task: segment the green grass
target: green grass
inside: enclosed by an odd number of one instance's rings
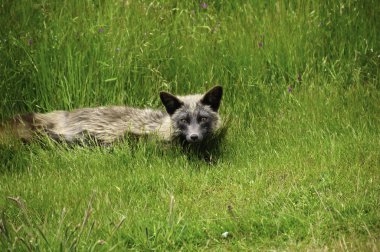
[[[225,91],[220,114],[230,119],[228,132],[217,154],[208,162],[176,147],[148,139],[124,142],[111,147],[68,147],[44,141],[25,145],[17,141],[0,144],[0,250],[182,250],[319,250],[378,250],[380,246],[380,56],[379,19],[380,5],[375,1],[344,1],[334,3],[299,1],[207,1],[208,7],[203,9],[199,1],[88,1],[0,0],[0,119],[5,120],[17,113],[47,111],[113,104],[162,108],[157,92],[164,90],[180,94],[199,93],[216,84],[222,85]],[[226,230],[232,235],[225,239],[220,236]]]

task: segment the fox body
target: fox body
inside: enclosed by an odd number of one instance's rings
[[[160,98],[167,111],[148,109],[143,109],[119,106],[88,108],[79,109],[71,111],[55,111],[48,113],[32,113],[14,117],[10,126],[12,131],[20,138],[24,140],[30,140],[35,134],[44,134],[56,140],[62,140],[70,143],[83,141],[90,137],[101,143],[109,144],[122,138],[127,134],[139,135],[154,134],[163,140],[169,141],[177,138],[190,143],[202,141],[215,132],[220,126],[220,118],[218,112],[219,107],[222,96],[222,87],[216,86],[203,95],[199,94],[184,96],[175,96],[166,92],[160,92]]]

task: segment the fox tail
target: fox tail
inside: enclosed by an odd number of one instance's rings
[[[18,115],[9,120],[5,122],[0,124],[0,143],[6,143],[6,142],[16,138],[16,139],[20,139],[24,141],[29,141],[33,136],[35,129],[34,122],[35,118],[35,114],[33,113],[28,113],[30,114]]]

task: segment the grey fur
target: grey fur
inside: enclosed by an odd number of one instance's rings
[[[120,106],[89,108],[78,109],[70,112],[66,111],[55,111],[43,114],[37,113],[16,116],[13,120],[12,126],[18,136],[23,139],[28,140],[32,138],[34,134],[45,134],[54,139],[67,141],[68,143],[86,140],[89,137],[95,138],[99,142],[108,144],[122,138],[127,134],[139,135],[154,134],[163,140],[169,141],[176,138],[180,138],[189,142],[197,142],[201,141],[217,129],[220,124],[220,119],[217,112],[222,95],[222,87],[216,86],[204,95],[175,96],[169,93],[161,92],[160,97],[167,111],[165,112],[158,110],[146,109],[142,109]]]

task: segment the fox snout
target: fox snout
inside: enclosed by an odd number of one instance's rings
[[[187,143],[188,142],[193,143],[202,141],[203,139],[202,135],[201,135],[197,133],[191,133],[191,134],[186,136]]]
[[[192,134],[191,136],[190,134],[190,139],[194,141],[197,141],[199,138],[200,137],[196,134]]]

